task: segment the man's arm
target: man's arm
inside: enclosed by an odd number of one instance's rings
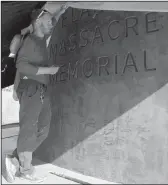
[[[57,23],[62,14],[65,14],[63,13],[67,10],[65,9],[68,9],[68,6],[66,6],[66,3],[64,4],[60,7],[60,10],[55,12],[53,15],[56,20]]]
[[[25,75],[43,75],[50,74],[54,74],[58,71],[58,67],[38,67],[31,64],[26,61],[27,62],[24,62],[16,64],[16,67],[20,73],[23,73]],[[22,60],[23,62],[23,59]]]
[[[28,33],[32,33],[33,31],[33,27],[31,23],[29,26],[21,30],[21,35],[24,35]]]
[[[35,66],[31,64],[29,64],[27,60],[25,62],[25,59],[20,58],[18,62],[17,60],[16,67],[19,72],[24,74],[25,75],[36,75],[38,71],[38,67]]]
[[[98,2],[86,2],[80,1],[82,2],[68,2],[65,4],[69,7],[82,9],[86,9],[99,10],[112,10],[112,8],[108,6],[110,5],[109,2],[100,2],[102,1]]]
[[[17,69],[16,74],[14,82],[13,93],[13,99],[16,101],[18,101],[17,90],[18,87],[20,82],[20,74]]]
[[[27,37],[24,42],[18,54],[18,56],[16,62],[16,67],[18,71],[19,72],[26,76],[33,76],[31,77],[38,75],[42,75],[55,74],[58,70],[58,68],[56,67],[40,67],[35,65],[33,61],[29,60],[31,59],[31,55],[33,55],[34,51],[34,49],[36,46],[34,42],[31,41],[29,37]],[[45,79],[45,76],[44,77]]]

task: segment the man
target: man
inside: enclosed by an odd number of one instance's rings
[[[11,85],[13,85],[16,73],[15,61],[15,57],[20,45],[21,37],[20,35],[15,35],[10,45],[10,52],[9,56],[5,56],[2,60],[1,73],[1,88],[3,88],[7,87]]]
[[[68,10],[68,6],[65,5],[68,3],[62,3],[61,1],[61,4],[57,4],[57,6],[54,6],[54,10],[50,9],[52,8],[52,4],[51,6],[48,6],[48,3],[42,8],[49,12],[53,15],[52,19],[53,23],[53,26],[56,26],[56,24],[61,16],[66,10],[67,8]],[[16,91],[19,84],[20,79],[20,75],[18,71],[17,70],[14,84],[13,95],[13,99],[16,101],[18,101],[18,99]],[[33,26],[31,23],[29,26],[21,30],[21,35],[25,35],[29,34],[33,32]],[[46,38],[46,43],[47,47],[48,47],[51,37],[52,33],[50,34],[48,34]]]
[[[15,179],[16,173],[18,171],[21,178],[29,180],[33,182],[40,182],[44,180],[44,179],[36,176],[34,168],[32,165],[32,154],[45,139],[48,135],[49,130],[50,126],[51,117],[50,96],[49,92],[50,88],[48,84],[49,84],[49,76],[57,73],[59,67],[49,67],[48,64],[48,53],[47,53],[45,36],[50,34],[53,28],[52,20],[52,16],[50,13],[43,10],[35,10],[32,14],[32,19],[33,33],[28,35],[24,41],[20,50],[17,57],[16,64],[17,71],[19,72],[20,77],[20,81],[19,85],[17,89],[17,96],[19,100],[20,104],[20,111],[19,115],[20,123],[20,130],[17,143],[17,148],[12,155],[7,155],[5,160],[6,164],[7,180],[12,183]]]

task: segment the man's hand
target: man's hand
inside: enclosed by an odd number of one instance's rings
[[[31,23],[29,26],[21,30],[21,35],[24,35],[28,33],[32,33],[33,31],[33,27]]]
[[[37,72],[36,75],[53,75],[57,73],[59,69],[59,67],[52,66],[50,67],[39,67]]]
[[[13,98],[16,102],[17,101],[19,100],[17,94],[15,90],[13,90]]]
[[[51,66],[53,67],[49,67],[49,73],[52,75],[56,74],[58,72],[59,68],[60,67]]]

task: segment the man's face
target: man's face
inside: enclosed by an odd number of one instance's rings
[[[40,28],[41,26],[41,31],[42,31],[44,35],[48,35],[51,34],[53,27],[53,18],[51,14],[47,13],[45,13],[41,18],[41,24]]]

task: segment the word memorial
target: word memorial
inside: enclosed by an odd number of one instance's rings
[[[110,64],[111,59],[107,56],[101,56],[96,58],[96,61],[94,61],[90,58],[88,58],[82,62],[80,64],[79,61],[75,62],[76,63],[72,65],[72,63],[66,63],[61,65],[58,73],[57,74],[52,76],[51,78],[53,82],[61,82],[65,81],[70,80],[73,78],[76,79],[82,75],[87,78],[89,78],[94,74],[98,74],[96,75],[101,76],[103,71],[103,69],[106,73],[106,75],[110,75],[110,73],[108,69],[108,67]],[[133,72],[143,72],[154,71],[157,69],[153,67],[149,67],[149,66],[147,63],[147,53],[145,49],[142,53],[143,57],[143,61],[141,61],[143,65],[143,71],[140,71],[137,64],[136,63],[133,55],[130,51],[126,56],[125,59],[124,64],[121,70],[118,69],[119,61],[119,55],[114,55],[112,63],[113,65],[113,71],[112,75],[123,74],[125,74],[128,68],[130,72],[130,67]],[[82,74],[81,72],[82,70]]]

